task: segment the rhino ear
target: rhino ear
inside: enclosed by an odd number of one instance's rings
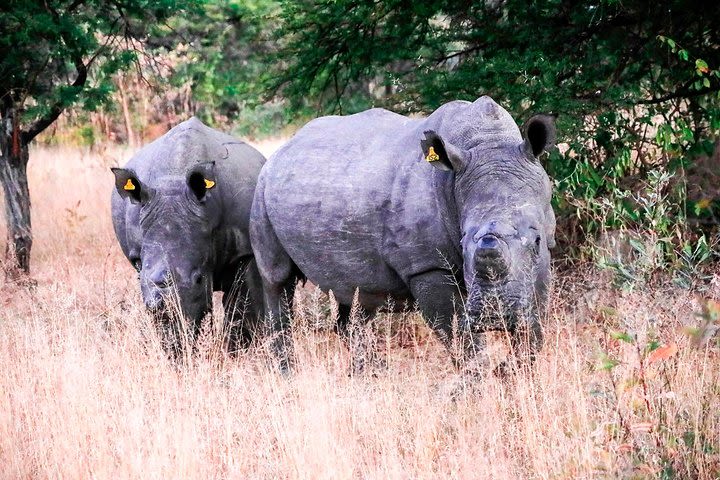
[[[544,151],[549,151],[555,145],[556,139],[555,116],[540,114],[532,117],[524,124],[523,131],[525,139],[523,147],[525,152],[533,157],[537,157]]]
[[[436,168],[446,171],[458,171],[464,168],[465,162],[465,154],[450,143],[445,143],[441,136],[434,131],[430,130],[424,132],[425,138],[420,141],[421,147],[425,160]]]
[[[187,183],[189,188],[197,199],[198,201],[203,202],[205,201],[208,191],[214,188],[217,181],[215,173],[215,162],[213,161],[199,164],[192,168],[187,177]]]
[[[115,185],[118,192],[122,198],[129,198],[134,203],[138,203],[148,196],[148,188],[139,181],[135,172],[129,169],[119,168],[111,168],[111,170],[115,176]]]

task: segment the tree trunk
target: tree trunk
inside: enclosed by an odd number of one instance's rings
[[[5,215],[7,226],[7,243],[5,251],[5,269],[6,277],[14,279],[23,274],[29,274],[32,240],[30,210],[30,201],[27,176],[27,166],[29,158],[28,146],[23,143],[19,127],[19,120],[14,109],[10,108],[2,112],[0,131],[0,181],[3,189],[5,208]]]
[[[132,118],[130,113],[128,93],[125,87],[125,80],[122,75],[118,77],[118,91],[120,95],[121,103],[126,130],[127,138],[127,144],[131,147],[135,147],[137,143],[132,125]]]

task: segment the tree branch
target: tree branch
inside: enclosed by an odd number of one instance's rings
[[[681,89],[667,94],[663,96],[639,101],[635,104],[650,105],[663,103],[670,100],[682,98],[693,98],[720,91],[720,85],[713,86],[693,91],[686,89]]]
[[[66,107],[62,100],[58,100],[52,105],[47,114],[35,121],[27,131],[22,132],[22,142],[26,145],[40,133],[52,124],[56,120]],[[82,88],[87,80],[87,67],[78,56],[74,61],[75,67],[78,74],[74,82],[69,86]]]
[[[85,0],[75,0],[72,4],[68,6],[67,10],[68,12],[72,12],[78,7],[84,3],[85,3]]]
[[[61,99],[57,99],[53,104],[45,115],[36,120],[27,130],[21,133],[22,144],[26,145],[55,121],[66,107],[65,102]],[[61,29],[60,34],[66,45],[72,50],[73,62],[77,73],[77,77],[70,87],[82,89],[87,80],[89,63],[86,65],[83,61],[81,54],[73,47],[74,42],[67,36],[67,32]],[[60,20],[59,15],[46,1],[45,6],[55,21],[56,25],[60,26]]]

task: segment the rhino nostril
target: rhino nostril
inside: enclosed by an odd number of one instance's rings
[[[192,279],[193,283],[197,286],[201,285],[202,284],[204,279],[204,275],[199,272],[197,272],[193,274]]]

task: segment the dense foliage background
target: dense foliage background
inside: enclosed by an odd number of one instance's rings
[[[82,143],[89,146],[110,142],[140,143],[154,137],[193,113],[215,126],[251,137],[286,134],[312,117],[327,113],[351,113],[378,105],[405,113],[428,113],[446,101],[490,95],[521,123],[534,112],[556,113],[561,147],[543,161],[555,182],[560,244],[565,259],[591,258],[615,269],[621,282],[651,281],[658,271],[672,270],[675,280],[684,284],[702,277],[703,266],[717,256],[720,205],[720,159],[716,151],[720,130],[720,10],[699,1],[497,1],[434,0],[425,2],[356,0],[208,0],[178,3],[146,2],[155,22],[132,47],[98,62],[82,98],[42,141]],[[96,22],[84,18],[81,30],[103,36]],[[5,65],[16,54],[4,43]],[[30,26],[45,21],[29,12]],[[27,115],[43,107],[39,99]],[[144,2],[131,3],[142,11]]]
[[[452,99],[474,99],[488,93],[521,121],[537,111],[557,114],[562,147],[545,162],[557,186],[556,210],[560,215],[560,241],[573,258],[588,253],[617,269],[620,277],[633,282],[650,279],[655,271],[670,268],[683,273],[676,279],[684,284],[697,265],[709,259],[717,242],[718,186],[720,182],[720,161],[712,157],[720,128],[720,10],[694,1],[487,1],[378,2],[364,1],[290,1],[281,3],[276,67],[264,80],[273,93],[289,98],[291,106],[301,111],[310,102],[322,111],[349,112],[379,104],[407,112],[427,112]],[[632,251],[621,253],[623,245]]]

